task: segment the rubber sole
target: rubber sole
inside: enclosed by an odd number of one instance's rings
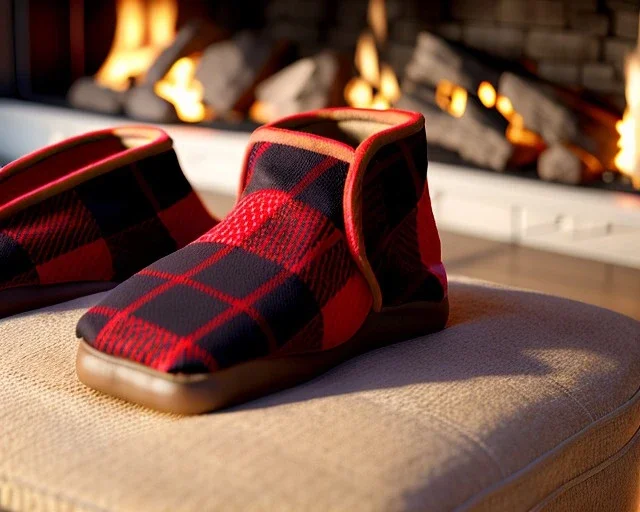
[[[77,374],[81,382],[94,389],[134,403],[165,412],[180,414],[201,414],[245,402],[302,383],[363,352],[441,330],[445,327],[448,318],[449,306],[447,298],[439,303],[421,302],[394,308],[387,308],[379,313],[370,313],[360,330],[348,341],[333,349],[305,354],[257,359],[209,374],[173,374],[157,371],[137,363],[105,354],[94,349],[84,340],[80,340],[76,363]]]
[[[0,319],[23,312],[65,302],[80,297],[113,289],[119,283],[111,282],[97,281],[95,282],[78,282],[55,285],[42,285],[11,288],[0,291]]]

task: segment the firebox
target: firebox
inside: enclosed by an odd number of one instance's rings
[[[565,230],[567,217],[560,206],[570,204],[569,189],[598,194],[614,209],[623,204],[640,213],[640,50],[638,46],[639,0],[261,0],[27,0],[0,0],[0,95],[39,105],[56,106],[61,117],[79,114],[98,125],[131,120],[170,126],[177,134],[182,126],[196,126],[208,134],[248,133],[258,125],[289,114],[329,106],[384,109],[393,107],[422,112],[426,118],[430,159],[445,168],[462,170],[446,184],[455,189],[469,175],[504,188],[487,195],[508,198],[514,183],[543,195],[537,185],[552,187],[547,194],[560,205],[551,217],[530,215],[536,229]],[[499,238],[520,242],[522,234],[512,234],[521,213],[509,213],[508,229]],[[596,230],[611,234],[613,222],[606,217]],[[473,225],[472,215],[461,216],[456,228]],[[639,220],[624,222],[624,228],[640,226]]]

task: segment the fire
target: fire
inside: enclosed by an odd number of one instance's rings
[[[512,116],[513,116],[514,112],[513,104],[511,102],[508,97],[502,96],[498,96],[496,103],[496,108],[507,120],[511,120]]]
[[[175,36],[175,28],[177,17],[177,0],[157,0],[150,2],[147,10],[145,0],[119,0],[117,4],[117,15],[114,39],[109,54],[96,75],[95,79],[101,85],[119,91],[123,91],[129,88],[131,79],[136,79],[141,77],[151,65],[162,50],[169,45]]]
[[[95,79],[100,85],[119,91],[126,91],[131,85],[131,80],[141,79],[158,56],[174,39],[176,35],[175,27],[178,13],[177,0],[118,0],[117,5],[115,34],[111,49],[105,61],[96,75]],[[203,85],[194,78],[198,59],[192,56],[180,59],[174,63],[163,79],[154,85],[155,93],[173,104],[180,119],[186,122],[199,122],[207,116],[207,111],[202,101],[204,94]]]
[[[515,145],[531,147],[543,147],[545,143],[541,136],[525,127],[523,116],[516,112],[510,99],[501,95],[497,95],[495,101],[496,108],[509,122],[505,135],[509,141]],[[492,85],[488,84],[493,89]]]
[[[357,42],[355,56],[355,66],[360,76],[352,78],[345,87],[344,94],[347,103],[351,106],[359,108],[387,109],[400,98],[400,89],[396,74],[390,66],[384,63],[380,64],[377,44],[381,46],[386,42],[387,34],[387,20],[384,0],[370,0],[368,8],[368,20],[370,28],[361,34]]]
[[[541,147],[545,144],[543,139],[541,136],[534,132],[525,128],[523,116],[514,112],[509,119],[507,118],[510,122],[506,130],[505,135],[509,141],[516,145],[531,147]]]
[[[497,94],[496,90],[489,82],[483,81],[478,87],[477,94],[479,101],[487,108],[496,108],[509,123],[505,132],[506,138],[515,145],[536,148],[542,147],[544,142],[541,136],[525,128],[523,116],[516,112],[511,101],[507,97]],[[466,89],[447,80],[441,80],[436,87],[435,96],[436,104],[444,111],[456,118],[462,117],[465,113],[468,100],[468,93]]]
[[[495,89],[489,82],[483,81],[478,88],[478,96],[483,105],[487,108],[493,108],[496,104],[497,95]]]
[[[627,104],[622,120],[615,125],[620,137],[618,143],[619,151],[614,160],[616,168],[631,178],[635,188],[640,189],[640,127],[637,122],[640,117],[640,57],[637,53],[628,57],[626,64],[626,85],[625,89]]]
[[[387,17],[385,0],[370,0],[368,7],[368,22],[376,39],[380,44],[384,44],[386,42],[387,34]]]
[[[441,80],[437,86],[435,96],[436,103],[443,111],[447,112],[454,117],[459,118],[463,116],[466,110],[468,95],[465,89],[447,80]]]
[[[184,57],[175,62],[162,80],[155,84],[154,89],[157,95],[169,101],[175,106],[178,117],[183,121],[193,123],[201,121],[207,116],[207,110],[203,104],[204,90],[202,83],[195,79],[195,75],[197,60],[195,57]]]

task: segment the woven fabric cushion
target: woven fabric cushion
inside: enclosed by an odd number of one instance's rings
[[[198,417],[176,417],[147,410],[92,391],[76,381],[74,366],[76,343],[74,328],[79,317],[101,297],[95,296],[0,322],[0,508],[15,509],[115,510],[517,510],[548,507],[554,510],[633,510],[639,505],[640,469],[640,323],[615,313],[559,298],[456,279],[450,285],[452,316],[449,328],[440,333],[377,350],[350,361],[311,382],[227,411]]]

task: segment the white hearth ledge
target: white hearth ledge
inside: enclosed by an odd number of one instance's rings
[[[429,171],[430,190],[438,223],[441,228],[487,238],[623,265],[640,268],[640,196],[628,194],[557,185],[486,172],[431,161]],[[82,132],[125,124],[140,124],[124,119],[11,100],[0,100],[0,157],[13,159],[43,146]],[[249,134],[200,127],[162,126],[172,137],[185,173],[196,189],[232,196],[236,194],[237,184]]]

